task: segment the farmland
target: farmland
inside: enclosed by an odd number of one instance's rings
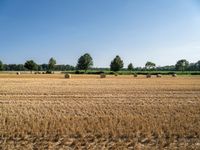
[[[66,149],[154,149],[200,149],[200,76],[184,76],[173,78],[170,76],[165,76],[161,78],[145,78],[145,76],[140,76],[136,78],[130,75],[116,76],[109,76],[101,80],[98,75],[73,75],[71,79],[64,79],[64,75],[60,74],[40,75],[23,74],[18,76],[14,74],[0,74],[0,149],[57,149],[61,148]]]

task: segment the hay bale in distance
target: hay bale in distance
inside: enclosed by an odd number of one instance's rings
[[[18,75],[20,75],[20,72],[15,73]]]
[[[146,77],[147,78],[151,78],[151,74],[147,74]]]
[[[71,74],[67,74],[69,73],[65,74],[65,78],[69,78],[67,79],[71,78]]]
[[[172,77],[177,77],[177,74],[172,74]]]
[[[157,74],[156,76],[157,78],[161,78],[163,76],[161,74]]]
[[[132,76],[137,77],[138,75],[136,73]]]
[[[106,74],[100,74],[100,78],[106,78]]]

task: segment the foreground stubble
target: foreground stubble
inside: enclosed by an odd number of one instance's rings
[[[110,149],[108,148],[117,149],[172,149],[176,148],[185,149],[200,149],[200,77],[182,77],[174,78],[168,77],[147,79],[144,77],[134,78],[130,76],[123,76],[113,77],[109,76],[105,79],[101,79],[97,76],[73,76],[72,79],[66,79],[61,75],[22,75],[18,76],[10,75],[0,75],[0,149],[32,149],[36,148],[43,149],[57,149],[61,148],[68,149]]]

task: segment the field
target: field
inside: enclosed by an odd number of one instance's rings
[[[161,78],[146,78],[140,75],[137,79],[132,76],[108,76],[104,79],[100,79],[98,75],[73,75],[71,79],[64,79],[64,75],[59,74],[49,75],[30,75],[0,74],[0,149],[25,149],[29,150],[34,149],[128,149],[200,149],[200,76],[183,76],[174,78],[169,76],[165,76]]]

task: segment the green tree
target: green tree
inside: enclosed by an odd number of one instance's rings
[[[196,67],[195,66],[196,70],[200,71],[200,59],[199,61],[195,63],[195,65]]]
[[[52,56],[49,61],[48,66],[49,71],[53,71],[55,69],[56,61]]]
[[[176,64],[175,66],[176,70],[181,71],[185,71],[189,66],[189,62],[187,60],[183,59],[181,60],[179,60]]]
[[[129,64],[127,69],[130,71],[133,71],[133,64],[131,63]]]
[[[78,59],[77,68],[79,70],[85,70],[85,72],[91,67],[93,66],[93,60],[91,56],[89,56],[91,55],[87,53],[85,54]]]
[[[3,64],[1,60],[0,61],[0,71],[4,70],[3,69]]]
[[[145,65],[146,68],[148,69],[152,69],[156,67],[156,64],[152,62],[148,61],[147,62]]]
[[[31,71],[32,74],[32,71],[37,70],[37,65],[33,60],[29,60],[25,62],[24,67]]]
[[[123,68],[124,64],[122,58],[121,60],[120,56],[117,55],[111,62],[110,67],[111,71],[118,71]]]
[[[189,71],[197,71],[198,69],[197,68],[197,64],[195,63],[190,63],[187,69]]]

